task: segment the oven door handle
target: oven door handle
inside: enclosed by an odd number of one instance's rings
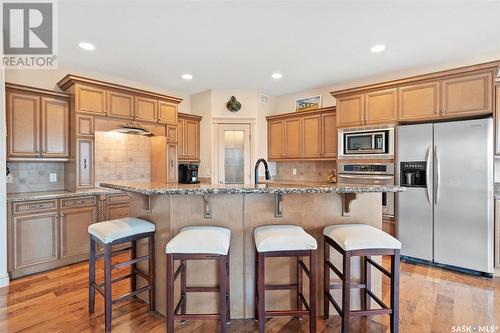
[[[426,196],[429,203],[430,204],[432,204],[431,199],[431,182],[430,178],[431,174],[430,170],[431,162],[431,147],[430,145],[427,149],[425,157],[426,165]]]
[[[388,176],[370,175],[351,175],[339,174],[339,177],[353,179],[360,179],[358,178],[366,179],[385,180],[390,180],[394,178],[394,176]]]

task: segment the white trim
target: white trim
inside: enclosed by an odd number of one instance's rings
[[[5,276],[1,276],[0,279],[0,288],[5,287],[7,287],[9,284],[9,276],[7,275]]]
[[[256,122],[256,118],[229,118],[220,117],[216,118],[212,118],[213,122],[213,124],[255,124]]]
[[[4,134],[6,131],[5,114],[6,116],[5,101],[5,73],[4,69],[0,69],[0,133],[3,133],[0,136],[0,288],[9,285],[9,279],[7,269],[7,213],[6,190],[6,137]]]

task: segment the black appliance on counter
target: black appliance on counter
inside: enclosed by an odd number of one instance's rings
[[[179,164],[178,169],[178,178],[179,176],[178,182],[182,184],[195,184],[200,183],[198,176],[198,172],[199,166],[195,164]]]
[[[417,161],[419,162],[400,162],[400,182],[401,186],[408,187],[427,187],[426,180],[426,162]]]

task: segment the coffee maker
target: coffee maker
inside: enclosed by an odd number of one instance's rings
[[[178,169],[178,175],[179,179],[178,182],[182,184],[195,184],[200,183],[198,176],[198,172],[199,166],[195,164],[179,164]]]

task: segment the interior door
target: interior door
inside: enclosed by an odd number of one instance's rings
[[[218,175],[220,184],[247,184],[251,183],[250,164],[250,125],[234,124],[225,124],[219,125],[218,144]]]
[[[435,164],[434,233],[434,260],[439,263],[485,272],[492,272],[493,268],[492,248],[493,212],[493,119],[479,119],[476,120],[440,123],[434,125]]]

